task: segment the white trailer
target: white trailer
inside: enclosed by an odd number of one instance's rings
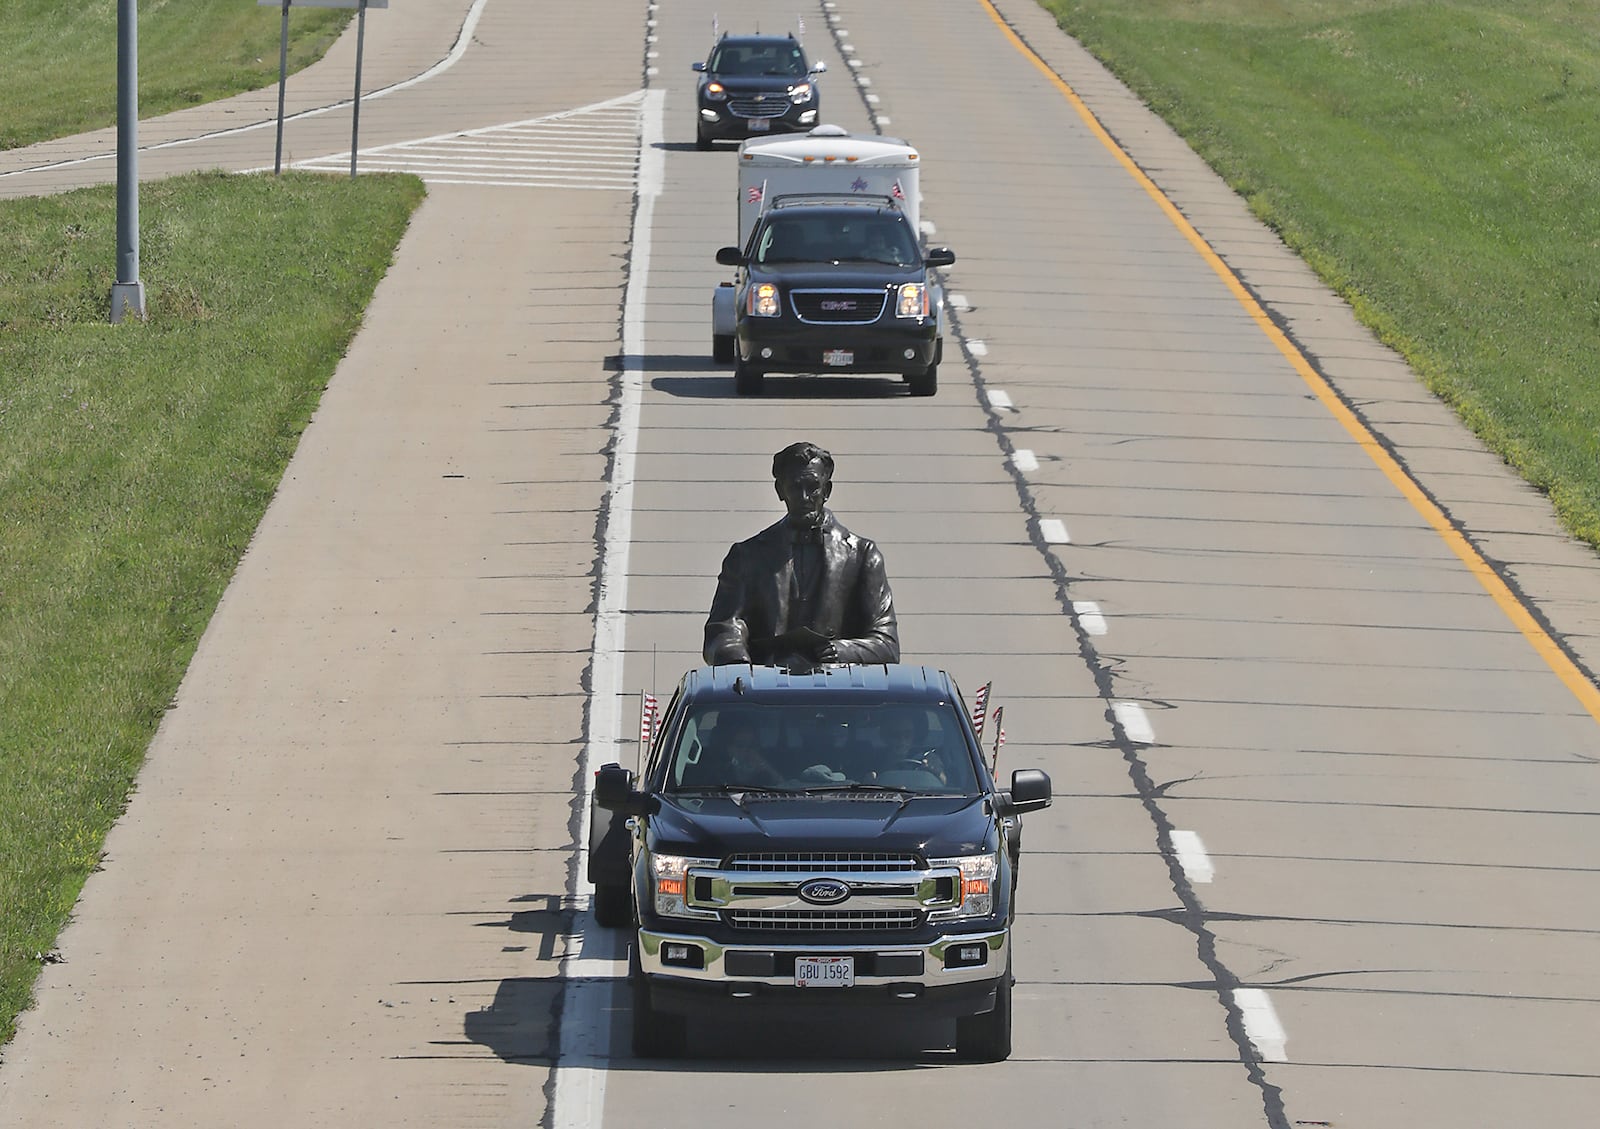
[[[867,134],[853,134],[836,125],[821,125],[807,133],[754,138],[743,141],[738,151],[737,246],[744,247],[760,214],[780,196],[795,194],[859,194],[892,198],[900,207],[916,231],[920,231],[919,155],[916,149],[899,139]],[[724,281],[713,291],[713,357],[720,362],[732,361],[736,317],[734,283]]]

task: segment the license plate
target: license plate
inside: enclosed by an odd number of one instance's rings
[[[849,350],[835,349],[823,351],[822,362],[825,366],[839,367],[853,365],[853,352]]]
[[[769,131],[771,127],[771,123],[769,119],[763,118],[751,118],[748,123],[750,132],[760,132]]]
[[[855,987],[854,956],[808,957],[796,957],[795,968],[795,987],[802,988]]]

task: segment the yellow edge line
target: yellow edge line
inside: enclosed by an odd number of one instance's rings
[[[990,0],[979,0],[993,21],[1020,54],[1027,58],[1069,102],[1093,134],[1155,202],[1220,279],[1320,401],[1473,574],[1523,636],[1596,721],[1600,721],[1600,690],[1590,681],[1474,547],[1381,444],[1269,316],[1234,273],[1163,192],[1112,137],[1079,95],[1011,29]]]

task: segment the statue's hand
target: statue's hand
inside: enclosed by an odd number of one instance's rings
[[[838,648],[833,641],[829,640],[820,645],[817,650],[816,660],[820,662],[827,663],[840,661]]]

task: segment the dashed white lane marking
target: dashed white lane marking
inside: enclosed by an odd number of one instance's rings
[[[1139,703],[1128,701],[1113,702],[1113,714],[1129,739],[1135,743],[1152,744],[1155,739],[1153,729],[1144,709]]]
[[[1179,862],[1191,883],[1211,883],[1214,877],[1214,867],[1197,832],[1183,830],[1174,830],[1171,834],[1172,843]]]
[[[1240,988],[1233,992],[1234,1003],[1240,1010],[1246,1034],[1263,1060],[1270,1062],[1287,1062],[1286,1033],[1266,992],[1260,989]]]
[[[971,304],[966,295],[957,293],[948,296],[947,301],[947,305],[952,309],[965,312],[970,311],[974,308]]]
[[[985,357],[988,353],[988,348],[985,341],[978,339],[973,339],[966,342],[966,346],[969,353],[976,357]]]
[[[638,182],[641,118],[646,93],[640,91],[601,103],[510,124],[453,133],[361,150],[358,163],[366,171],[405,172],[421,176],[426,183],[547,187],[632,191]],[[350,159],[347,152],[294,163],[293,168],[329,171],[348,170]]]
[[[921,220],[918,227],[925,236],[930,237],[936,234],[936,228],[932,221],[928,220]]]
[[[1049,518],[1040,520],[1040,533],[1048,544],[1070,544],[1070,539],[1065,523],[1061,519]]]
[[[1011,457],[1011,461],[1019,472],[1026,474],[1038,470],[1039,464],[1033,451],[1029,449],[1017,449]]]
[[[994,389],[987,391],[987,399],[990,406],[998,410],[1013,410],[1014,406],[1010,396],[1005,390]]]
[[[1086,633],[1092,636],[1102,636],[1108,633],[1108,625],[1098,604],[1092,601],[1075,601],[1072,605],[1073,611]]]
[[[623,319],[623,372],[597,604],[592,660],[590,722],[578,774],[586,793],[582,800],[577,859],[577,908],[567,955],[562,962],[563,993],[551,1117],[554,1129],[589,1129],[600,1124],[606,1086],[610,1023],[625,946],[625,931],[598,928],[590,911],[593,889],[586,879],[590,807],[588,794],[597,764],[614,758],[623,740],[622,688],[633,492],[644,376],[640,359],[646,355],[644,298],[649,273],[654,206],[664,184],[663,121],[664,91],[646,93],[641,106],[639,143],[642,151]]]

